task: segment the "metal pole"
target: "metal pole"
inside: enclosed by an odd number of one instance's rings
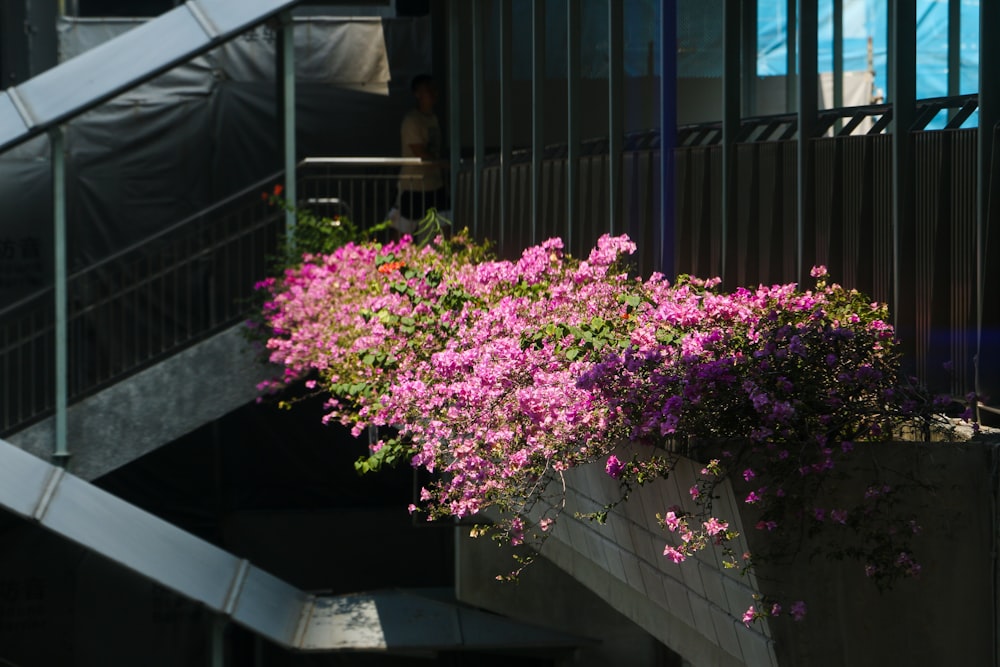
[[[579,112],[580,100],[580,3],[570,0],[567,4],[567,104],[567,198],[566,221],[564,228],[566,247],[573,252],[573,230],[580,216],[578,209],[580,142]]]
[[[889,97],[892,104],[893,158],[893,308],[897,328],[912,327],[915,305],[913,297],[903,300],[902,285],[912,285],[915,276],[914,271],[915,252],[913,235],[914,183],[912,138],[910,130],[915,119],[916,81],[916,5],[910,0],[891,0],[889,28],[892,48],[889,63]],[[912,332],[901,332],[903,341],[913,340]]]
[[[53,192],[54,246],[55,341],[55,435],[53,462],[63,468],[67,468],[69,459],[67,425],[68,397],[68,309],[66,197],[64,132],[61,126],[57,126],[49,131],[52,166]]]
[[[797,0],[787,0],[786,7],[786,31],[787,35],[786,42],[786,110],[790,112],[797,109],[797,41]]]
[[[743,0],[740,4],[742,13],[741,22],[741,77],[742,99],[742,112],[744,116],[757,116],[757,105],[756,94],[757,90],[758,6],[758,0]]]
[[[993,200],[994,212],[990,210],[991,182],[996,180],[993,174],[993,150],[997,124],[1000,120],[1000,92],[995,84],[1000,73],[1000,42],[990,34],[991,28],[1000,24],[1000,3],[982,1],[979,10],[979,114],[977,180],[978,189],[976,238],[977,316],[977,347],[975,371],[975,389],[977,394],[992,393],[994,406],[997,399],[997,382],[1000,354],[997,350],[996,334],[1000,326],[996,301],[997,267],[988,260],[996,257],[995,250],[990,257],[986,255],[990,218],[995,219],[997,202]],[[988,333],[987,342],[983,341],[984,328]],[[992,386],[985,385],[992,381]]]
[[[449,102],[449,116],[448,120],[450,141],[450,193],[453,215],[457,211],[458,175],[461,158],[461,127],[460,120],[461,116],[460,71],[460,33],[459,0],[450,0],[448,7],[449,28],[448,32],[449,82],[448,98]]]
[[[621,163],[624,139],[623,104],[624,50],[624,32],[623,3],[618,0],[608,0],[608,42],[609,46],[608,61],[609,65],[608,72],[608,119],[609,136],[608,151],[608,169],[609,233],[614,234],[616,229],[621,226],[620,218],[621,214]]]
[[[960,94],[961,72],[961,0],[948,0],[948,26],[947,49],[948,66],[947,81],[947,96],[956,96]],[[953,117],[957,110],[949,108],[949,120]]]
[[[661,173],[660,192],[661,223],[657,248],[660,271],[669,278],[673,278],[676,272],[676,255],[675,236],[676,194],[674,150],[676,146],[677,106],[677,0],[665,0],[661,5],[660,36],[661,49],[660,76],[660,169]]]
[[[285,199],[293,207],[297,206],[296,139],[296,91],[294,47],[294,26],[292,14],[286,11],[281,16],[282,93],[284,165],[285,175]],[[286,210],[285,218],[286,234],[286,241],[290,249],[294,249],[295,241],[296,218],[294,210]]]
[[[817,79],[818,75],[817,42],[818,23],[817,0],[802,0],[798,17],[799,48],[798,53],[798,141],[797,146],[798,182],[797,223],[797,279],[801,284],[805,278],[806,252],[810,262],[815,259],[814,208],[814,167],[812,159],[812,143],[817,117]]]
[[[541,189],[544,151],[544,102],[546,71],[545,66],[545,0],[534,0],[532,20],[532,183],[531,243],[535,244],[539,242],[542,188]]]
[[[222,616],[213,618],[211,632],[211,645],[210,649],[211,653],[210,659],[211,667],[224,667],[225,663],[225,633],[226,619]]]
[[[501,128],[500,175],[500,223],[497,233],[499,248],[504,248],[504,231],[510,224],[510,207],[509,203],[511,186],[510,182],[512,151],[512,47],[512,27],[511,0],[499,0],[500,20],[500,121]]]
[[[833,45],[833,107],[838,109],[844,107],[843,92],[844,59],[843,24],[843,0],[833,0]],[[835,133],[841,129],[842,122],[839,118],[835,124]]]
[[[473,112],[474,134],[474,174],[473,195],[474,207],[472,228],[474,237],[479,237],[482,231],[480,227],[482,186],[482,175],[485,157],[485,115],[484,70],[483,66],[484,54],[482,19],[482,0],[472,0],[473,80]]]
[[[723,17],[724,47],[722,129],[722,225],[721,252],[719,273],[724,281],[735,276],[735,257],[729,257],[736,251],[735,234],[737,227],[737,196],[735,141],[740,129],[741,79],[740,63],[741,27],[740,0],[725,0]]]

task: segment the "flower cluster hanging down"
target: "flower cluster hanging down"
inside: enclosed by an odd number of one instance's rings
[[[329,395],[326,419],[348,424],[356,435],[374,425],[385,435],[357,465],[362,472],[405,460],[434,474],[412,510],[431,518],[472,516],[491,508],[495,530],[515,545],[545,535],[558,514],[556,509],[529,525],[528,508],[570,467],[597,461],[624,489],[670,473],[671,457],[654,455],[621,461],[614,447],[624,440],[655,445],[686,438],[738,442],[705,465],[687,508],[666,508],[661,521],[672,538],[663,555],[678,563],[711,544],[721,546],[734,567],[746,566],[727,546],[736,535],[725,518],[712,515],[713,490],[723,479],[736,478],[749,489],[744,501],[759,512],[758,529],[777,535],[792,524],[861,525],[863,508],[815,506],[821,481],[858,442],[884,438],[926,408],[928,401],[898,378],[898,355],[885,307],[828,281],[825,268],[815,268],[816,289],[803,291],[793,284],[717,293],[718,281],[681,277],[672,283],[657,273],[645,280],[631,278],[623,262],[636,246],[627,236],[603,236],[585,261],[567,257],[558,238],[527,249],[517,262],[487,260],[483,249],[460,235],[419,248],[408,238],[387,245],[350,243],[327,255],[306,255],[302,264],[260,285],[270,296],[264,308],[270,360],[284,366],[284,377],[262,388],[273,391],[298,380]],[[850,554],[887,579],[917,573],[904,536],[867,545]],[[770,602],[748,609],[748,619],[769,614],[781,606]],[[800,618],[805,607],[795,603],[791,613]]]

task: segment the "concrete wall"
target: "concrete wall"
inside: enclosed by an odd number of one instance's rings
[[[256,362],[239,324],[71,406],[68,412],[68,445],[71,455],[69,471],[82,478],[92,480],[254,400],[258,395],[256,383],[274,374],[270,367]],[[50,418],[9,436],[7,441],[45,460],[50,460],[54,444],[54,419]]]
[[[778,665],[995,664],[996,632],[995,484],[998,458],[996,445],[985,442],[963,443],[893,443],[863,446],[855,467],[836,490],[844,504],[861,497],[874,475],[897,486],[909,485],[898,511],[916,516],[924,529],[914,548],[924,569],[919,580],[908,580],[882,595],[856,562],[800,557],[794,563],[759,568],[757,578],[746,578],[720,568],[712,551],[677,566],[661,555],[667,538],[654,516],[684,498],[701,464],[683,459],[671,478],[644,488],[622,507],[611,512],[606,526],[572,518],[575,511],[592,512],[616,497],[617,485],[598,465],[576,470],[568,476],[568,506],[542,551],[546,558],[692,665]],[[474,546],[466,539],[459,546],[460,598],[518,617],[508,597],[477,581],[491,578],[480,553],[494,545]],[[810,611],[803,622],[780,618],[746,628],[740,620],[755,591],[804,599]],[[715,512],[748,537],[750,547],[758,547],[765,536],[752,528],[754,519],[743,513],[730,488],[725,488]],[[535,615],[537,607],[553,603],[544,577],[520,592],[521,614]]]

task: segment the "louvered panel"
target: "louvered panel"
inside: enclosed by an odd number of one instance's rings
[[[951,266],[949,302],[950,308],[950,327],[954,334],[951,339],[950,358],[954,369],[950,383],[952,395],[961,396],[974,389],[974,357],[976,350],[976,319],[975,308],[976,286],[976,253],[977,196],[978,192],[976,168],[978,155],[978,129],[956,130],[952,135],[951,201],[949,206],[952,220]]]
[[[543,181],[542,185],[543,193],[543,214],[539,223],[539,239],[543,240],[560,235],[564,225],[566,196],[565,191],[565,160],[557,159],[555,160],[546,160],[543,164]]]
[[[657,263],[657,247],[659,243],[659,230],[657,226],[659,219],[659,153],[655,151],[636,151],[623,154],[622,173],[622,191],[624,199],[621,208],[623,216],[623,227],[620,231],[627,233],[638,246],[636,261],[641,274],[646,275],[661,268]],[[685,195],[678,190],[677,195],[676,233],[668,244],[675,249],[675,258],[685,256],[680,234],[689,228],[686,215],[682,211],[680,202]],[[675,155],[675,159],[683,159],[679,150]]]
[[[735,268],[735,273],[732,277],[733,286],[745,286],[758,282],[760,260],[759,255],[759,236],[758,199],[759,195],[758,162],[759,144],[738,144],[735,151],[737,166],[737,208],[735,216],[737,228],[730,238],[736,238],[736,247],[727,249],[729,256],[730,268]]]
[[[841,260],[835,269],[834,278],[847,287],[870,293],[871,289],[871,267],[867,254],[871,249],[872,211],[868,200],[871,176],[865,136],[849,136],[836,139],[840,153],[839,170],[841,186],[839,190],[841,243]]]
[[[915,255],[912,262],[914,276],[900,275],[902,297],[913,304],[915,321],[911,323],[914,339],[911,343],[916,355],[916,369],[918,377],[928,381],[930,369],[939,367],[941,363],[931,363],[931,349],[940,346],[939,338],[948,334],[940,328],[940,317],[935,316],[940,307],[936,300],[935,278],[951,273],[946,265],[950,260],[950,223],[942,214],[941,207],[947,203],[951,180],[947,178],[949,156],[945,155],[943,133],[922,132],[914,134],[915,185],[913,221],[901,221],[900,235],[912,237],[912,242],[901,247],[901,253],[911,247]],[[902,258],[902,267],[908,266],[907,258]]]
[[[781,237],[782,243],[782,275],[776,282],[793,282],[798,280],[797,271],[797,258],[798,236],[797,222],[798,218],[798,150],[795,141],[783,142],[781,149],[783,158],[783,181],[781,185],[781,202],[783,209],[783,217],[784,229]]]
[[[646,177],[642,179],[642,186],[640,190],[644,199],[646,214],[641,220],[641,233],[637,238],[640,245],[640,271],[645,275],[662,268],[659,263],[659,244],[662,243],[660,226],[662,218],[662,204],[660,196],[660,190],[662,179],[661,165],[659,151],[645,151],[640,154],[640,164],[645,166]],[[674,239],[669,239],[665,241],[668,249],[672,244]]]
[[[836,221],[839,177],[837,166],[837,146],[836,139],[816,139],[812,141],[814,162],[814,196],[815,208],[811,221],[807,220],[804,224],[812,226],[813,248],[803,247],[804,271],[815,265],[827,265],[835,274],[840,269],[831,262],[831,237],[839,231]]]
[[[524,248],[534,244],[531,234],[531,183],[532,165],[528,163],[513,165],[510,172],[511,184],[509,208],[511,218],[508,224],[511,236],[511,242],[518,247]]]
[[[869,295],[875,300],[881,302],[889,302],[892,294],[893,256],[892,221],[892,182],[891,135],[877,135],[870,137],[870,148],[872,165],[871,194],[873,219],[871,256],[872,268],[872,283]]]
[[[692,149],[677,149],[674,154],[675,174],[675,229],[674,266],[678,272],[690,272],[690,259],[693,247],[692,204],[693,193],[692,176],[693,171],[691,167],[692,157]],[[626,184],[623,189],[627,196],[625,214],[630,231],[635,229],[637,222],[637,212],[633,209],[634,199],[633,191],[634,173],[633,160],[629,159],[624,162],[622,172]]]
[[[780,143],[763,143],[758,145],[757,188],[757,214],[759,233],[758,263],[755,275],[747,281],[753,283],[772,284],[781,280],[780,265],[783,253],[784,209],[781,199],[784,188],[783,155]]]

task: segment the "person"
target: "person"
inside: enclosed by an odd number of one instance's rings
[[[434,163],[425,165],[403,166],[400,172],[399,190],[399,210],[401,217],[412,223],[416,223],[423,219],[428,209],[433,208],[440,210],[447,207],[441,164],[437,163],[441,159],[442,136],[440,126],[434,110],[437,94],[433,79],[428,75],[419,75],[412,80],[411,87],[417,105],[405,115],[401,127],[401,156],[406,157],[417,157]]]

